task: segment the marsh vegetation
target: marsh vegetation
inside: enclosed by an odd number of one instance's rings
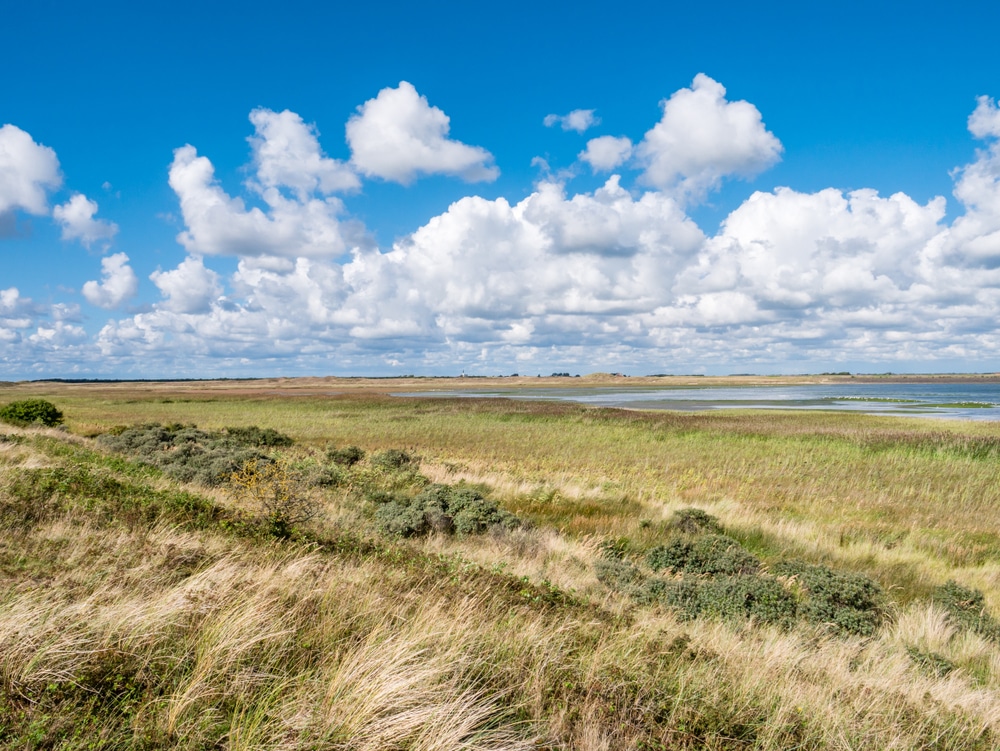
[[[770,413],[656,414],[501,400],[399,400],[366,388],[327,394],[264,393],[227,384],[23,385],[6,388],[3,397],[48,399],[65,415],[63,429],[7,424],[0,440],[0,748],[608,749],[613,748],[996,748],[1000,743],[1000,482],[1000,434],[992,424],[927,422],[849,414]]]

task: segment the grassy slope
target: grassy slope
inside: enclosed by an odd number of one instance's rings
[[[179,389],[171,393],[36,386],[31,393],[56,400],[76,433],[145,420],[196,422],[205,428],[251,423],[286,431],[315,449],[328,443],[413,447],[425,458],[424,473],[451,481],[462,477],[491,484],[509,508],[537,522],[536,530],[495,538],[394,543],[367,531],[344,494],[330,494],[326,521],[312,528],[310,542],[277,544],[233,523],[225,496],[191,501],[160,476],[55,438],[0,443],[0,498],[4,504],[0,575],[6,592],[0,610],[1,743],[12,748],[114,746],[357,748],[668,747],[991,748],[999,719],[1000,657],[994,644],[956,629],[922,599],[928,589],[950,577],[985,590],[994,610],[999,555],[995,438],[989,426],[931,424],[849,415],[643,415],[524,403],[391,400],[375,395],[234,398]],[[804,628],[787,633],[708,622],[678,622],[671,612],[634,607],[603,591],[590,568],[600,538],[622,536],[637,550],[656,542],[669,511],[691,504],[710,510],[765,560],[795,554],[869,572],[890,588],[899,606],[896,622],[871,640],[834,639]],[[908,657],[907,646],[959,667],[940,678]]]

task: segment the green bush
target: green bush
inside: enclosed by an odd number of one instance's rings
[[[635,587],[640,587],[648,581],[636,566],[626,561],[612,558],[598,559],[594,564],[596,578],[608,588],[617,591],[628,591]]]
[[[722,527],[717,518],[700,509],[690,507],[675,511],[670,520],[670,526],[679,531],[687,534],[722,533]]]
[[[352,466],[360,461],[364,458],[365,452],[358,446],[352,445],[338,449],[332,447],[327,449],[326,454],[327,460],[334,464],[344,466]]]
[[[699,592],[699,605],[701,614],[732,620],[751,618],[760,623],[766,623],[789,628],[797,617],[797,605],[795,597],[774,579],[762,576],[727,576],[702,582]]]
[[[907,646],[906,651],[908,655],[918,668],[923,672],[929,675],[937,677],[942,677],[946,676],[957,668],[956,664],[939,653],[921,650],[913,646]]]
[[[42,399],[29,399],[11,402],[0,409],[0,420],[14,425],[23,426],[38,424],[48,427],[54,427],[63,423],[63,414],[54,404]]]
[[[744,575],[757,573],[760,568],[760,561],[748,552],[735,540],[724,535],[707,534],[697,538],[692,545],[691,551],[685,570],[691,573],[714,575]]]
[[[232,474],[251,461],[268,462],[272,459],[260,449],[267,445],[284,445],[290,438],[270,429],[251,428],[227,428],[225,432],[212,432],[199,429],[193,425],[149,423],[116,430],[98,437],[97,441],[113,451],[128,455],[144,463],[160,468],[166,475],[180,482],[190,482],[214,487],[228,482]]]
[[[513,529],[520,525],[520,521],[512,514],[499,508],[496,503],[484,497],[479,491],[469,487],[436,484],[409,498],[382,492],[370,494],[369,499],[379,504],[376,514],[376,519],[385,532],[400,536],[416,536],[432,531],[469,535],[482,533],[494,527]]]
[[[664,545],[656,546],[648,551],[646,559],[648,566],[654,571],[659,571],[664,569],[674,572],[684,571],[691,552],[691,542],[679,536]]]
[[[372,455],[371,461],[372,465],[381,469],[391,471],[408,468],[413,464],[417,464],[417,459],[406,451],[398,449],[389,449]]]
[[[760,568],[760,561],[749,553],[735,540],[724,535],[706,534],[690,540],[678,536],[666,544],[652,548],[647,555],[647,564],[655,571],[666,569],[675,573],[681,572],[694,574],[715,575],[755,574]]]
[[[246,427],[225,427],[225,436],[241,446],[258,447],[285,447],[293,445],[294,441],[291,437],[271,428],[261,428],[257,426],[250,426]]]
[[[803,600],[799,606],[800,615],[809,622],[826,625],[840,632],[865,636],[872,635],[884,619],[886,599],[881,587],[871,579],[861,574],[835,571],[824,566],[792,561],[780,563],[771,568],[773,574],[794,579],[802,590]]]
[[[946,584],[938,587],[932,592],[932,600],[946,610],[951,620],[959,626],[970,630],[994,641],[1000,641],[1000,625],[986,609],[984,594],[978,590],[965,587],[950,579]]]

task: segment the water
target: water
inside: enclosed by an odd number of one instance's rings
[[[396,394],[397,396],[498,397],[518,399],[568,401],[599,406],[653,410],[771,409],[798,410],[852,411],[872,414],[912,416],[975,420],[1000,420],[1000,383],[893,383],[819,384],[771,386],[663,388],[652,387],[576,388],[552,388],[548,387],[450,391]]]

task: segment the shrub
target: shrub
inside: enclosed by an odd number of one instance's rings
[[[304,492],[298,481],[284,461],[263,461],[252,459],[244,464],[240,470],[231,475],[232,493],[239,499],[249,501],[269,524],[273,535],[283,538],[291,537],[293,527],[317,516],[320,510],[320,504]]]
[[[885,597],[880,585],[864,575],[835,571],[824,566],[795,562],[786,562],[775,565],[772,570],[775,575],[792,577],[803,591],[804,600],[799,607],[800,614],[809,622],[827,625],[841,632],[865,636],[872,635],[885,617]]]
[[[372,465],[382,469],[391,471],[396,470],[400,470],[408,467],[412,464],[416,463],[416,458],[404,450],[394,449],[390,449],[374,454],[371,459]]]
[[[485,498],[480,492],[473,489],[460,487],[452,489],[444,514],[452,516],[455,531],[460,534],[476,534],[484,532],[491,527],[498,526],[509,530],[519,526],[519,520],[512,514],[499,508],[496,503]]]
[[[261,428],[257,426],[250,426],[246,427],[225,427],[225,435],[239,445],[257,447],[285,447],[293,445],[294,441],[291,437],[271,428]]]
[[[14,425],[25,426],[33,424],[38,424],[48,427],[53,427],[63,423],[63,414],[54,404],[42,399],[28,399],[11,402],[0,409],[0,420]]]
[[[735,540],[724,535],[707,534],[698,538],[693,542],[685,570],[691,573],[714,575],[755,574],[760,568],[760,561],[748,552]]]
[[[657,571],[666,569],[672,572],[684,571],[691,552],[691,546],[690,542],[678,536],[666,544],[654,547],[647,554],[647,563],[652,570]]]
[[[386,533],[402,537],[407,537],[423,535],[428,531],[427,519],[424,511],[419,505],[397,500],[393,500],[380,506],[376,513],[376,520]]]
[[[699,592],[700,613],[731,620],[751,618],[757,622],[771,624],[787,628],[793,624],[797,614],[797,605],[795,597],[774,579],[762,576],[726,576],[702,583]]]
[[[596,577],[601,583],[610,589],[618,591],[627,591],[634,587],[642,585],[646,580],[638,568],[629,562],[617,559],[599,559],[594,563]]]
[[[292,439],[271,429],[249,428],[229,428],[224,432],[212,432],[199,429],[193,425],[149,423],[116,430],[98,437],[98,441],[112,450],[132,456],[142,462],[159,468],[168,476],[181,482],[190,482],[211,486],[224,484],[249,461],[268,462],[271,458],[260,450],[261,446],[281,444]]]
[[[691,620],[697,618],[701,611],[701,590],[704,582],[691,577],[686,577],[678,581],[667,581],[659,580],[663,585],[658,586],[652,582],[646,586],[647,591],[654,592],[659,600],[664,604],[677,610],[679,616],[683,619]]]
[[[328,461],[337,465],[348,466],[352,466],[360,461],[364,458],[365,452],[358,446],[353,445],[338,449],[332,447],[327,449],[326,456]]]
[[[376,518],[383,530],[391,534],[402,536],[420,535],[432,530],[447,533],[453,532],[464,535],[479,534],[493,527],[512,529],[520,525],[520,521],[512,514],[498,507],[496,503],[486,498],[479,491],[469,487],[434,484],[409,499],[385,493],[371,494],[368,499],[381,504],[376,513]]]
[[[749,553],[735,540],[723,535],[707,534],[690,541],[678,536],[666,544],[651,549],[647,555],[647,564],[655,571],[666,569],[675,573],[680,572],[709,575],[731,575],[756,573],[760,567],[760,561]]]
[[[918,668],[923,672],[932,676],[939,677],[945,677],[958,666],[953,662],[939,653],[921,650],[913,646],[907,646],[906,651],[908,655]]]
[[[700,509],[690,507],[675,511],[670,520],[670,526],[681,532],[690,534],[713,533],[722,533],[722,527],[717,518]]]
[[[950,579],[946,584],[935,588],[932,593],[932,600],[944,608],[952,621],[958,625],[995,641],[1000,641],[1000,625],[986,609],[984,594],[978,590],[965,587]]]

